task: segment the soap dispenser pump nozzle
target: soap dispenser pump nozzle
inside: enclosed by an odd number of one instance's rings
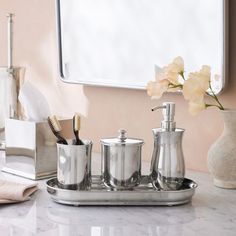
[[[162,106],[158,106],[152,109],[152,111],[154,111],[158,109],[162,109],[163,116],[164,118],[162,122],[161,123],[161,128],[166,131],[174,131],[176,126],[176,123],[174,122],[175,108],[175,103],[173,102],[164,102]]]

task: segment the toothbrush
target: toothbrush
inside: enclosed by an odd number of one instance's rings
[[[48,123],[50,127],[50,128],[55,136],[56,136],[58,140],[57,139],[57,143],[66,144],[66,145],[68,144],[66,140],[62,137],[60,133],[62,130],[61,126],[58,120],[57,121],[57,117],[55,115],[53,116],[48,117]]]
[[[80,138],[79,138],[80,122],[80,117],[78,113],[75,113],[74,117],[73,115],[73,131],[75,136],[75,140],[73,142],[74,145],[84,145],[84,144]]]

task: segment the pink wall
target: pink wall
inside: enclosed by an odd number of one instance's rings
[[[207,171],[206,161],[208,148],[215,141],[222,131],[223,125],[218,111],[214,109],[210,109],[195,117],[190,116],[187,111],[187,105],[182,96],[177,94],[166,94],[161,101],[151,101],[144,91],[109,88],[93,87],[78,85],[71,85],[61,82],[58,77],[57,68],[57,59],[54,6],[54,0],[0,0],[0,66],[6,65],[7,60],[6,43],[6,13],[11,12],[15,13],[14,48],[14,65],[19,66],[23,66],[27,68],[26,78],[38,87],[46,96],[53,112],[58,115],[65,116],[72,116],[75,111],[82,113],[82,126],[81,137],[86,138],[91,138],[94,142],[94,151],[100,151],[99,139],[102,138],[116,135],[119,128],[123,128],[127,129],[130,136],[142,138],[146,141],[143,154],[144,159],[149,160],[152,152],[153,141],[151,129],[160,125],[161,113],[151,113],[150,108],[165,101],[173,101],[177,103],[177,110],[176,119],[178,126],[186,129],[186,131],[183,144],[187,168],[203,171]],[[229,84],[228,88],[220,97],[224,105],[229,108],[236,108],[236,85],[235,81],[236,71],[236,29],[234,25],[236,21],[236,1],[230,0],[230,9],[229,16],[230,20],[229,55]]]

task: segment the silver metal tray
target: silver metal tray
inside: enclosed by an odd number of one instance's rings
[[[91,190],[85,191],[70,190],[64,189],[59,188],[57,183],[57,178],[53,178],[47,181],[47,190],[53,200],[58,203],[77,206],[82,205],[162,205],[171,206],[184,204],[190,202],[197,186],[195,182],[189,179],[185,178],[181,189],[177,191],[161,191],[155,190],[149,180],[148,176],[142,176],[142,180],[140,185],[132,190],[118,191],[110,190],[104,186],[101,180],[100,176],[92,176],[92,185]]]

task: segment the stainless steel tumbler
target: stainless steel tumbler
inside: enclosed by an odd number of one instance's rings
[[[77,190],[86,190],[90,189],[91,185],[91,160],[92,142],[89,140],[83,140],[84,145],[73,145],[71,139],[68,145],[62,144],[57,143],[58,162],[57,171],[57,175],[58,183],[59,187],[66,189]]]
[[[118,190],[131,189],[139,184],[141,179],[141,149],[144,142],[140,139],[136,139],[126,138],[126,130],[119,130],[119,135],[117,138],[101,139],[102,163],[102,176],[105,186]]]

